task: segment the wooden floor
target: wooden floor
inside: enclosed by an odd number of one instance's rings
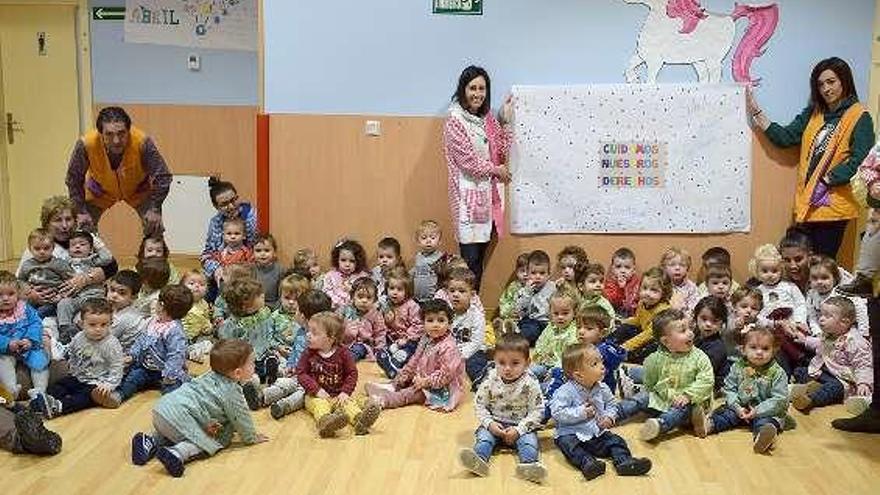
[[[227,493],[264,495],[275,493],[301,494],[464,495],[508,495],[540,493],[567,494],[648,494],[699,493],[704,495],[761,493],[806,495],[813,494],[880,495],[880,436],[841,433],[830,428],[831,419],[847,415],[842,406],[819,409],[807,416],[794,412],[799,428],[782,435],[772,456],[753,455],[750,436],[745,429],[700,440],[688,434],[680,434],[654,445],[637,440],[638,422],[617,427],[635,455],[649,457],[655,465],[651,473],[643,478],[621,478],[609,467],[605,476],[587,483],[552,444],[552,431],[541,432],[542,460],[549,469],[548,481],[540,487],[513,477],[516,457],[508,451],[492,457],[490,477],[478,480],[460,468],[457,459],[458,449],[472,445],[475,418],[470,395],[457,411],[445,415],[417,406],[383,412],[369,436],[355,437],[347,429],[336,439],[318,439],[312,418],[303,410],[276,422],[265,409],[254,414],[258,429],[270,437],[270,442],[250,447],[236,446],[210,459],[190,463],[182,480],[169,477],[157,461],[140,468],[130,463],[130,437],[136,432],[151,429],[151,407],[158,395],[157,391],[140,394],[117,410],[94,409],[51,420],[47,425],[63,435],[64,451],[52,458],[16,456],[0,451],[0,477],[3,495],[74,494],[91,495]],[[359,383],[381,379],[376,364],[362,363]],[[173,260],[178,267],[195,266],[195,261],[183,257]],[[17,262],[3,262],[0,268],[15,269]]]
[[[458,410],[447,415],[416,406],[383,412],[370,436],[354,437],[348,428],[336,439],[318,439],[312,418],[303,410],[276,422],[265,409],[254,414],[258,429],[271,437],[268,443],[248,447],[236,446],[209,459],[190,463],[182,480],[170,478],[156,460],[141,468],[130,464],[130,438],[134,432],[150,429],[150,411],[158,392],[141,393],[117,410],[94,409],[51,420],[48,425],[64,437],[64,451],[49,459],[0,453],[4,495],[53,493],[90,495],[225,493],[265,495],[271,493],[310,494],[359,494],[408,495],[451,494],[510,495],[531,493],[578,494],[590,493],[663,494],[674,493],[727,494],[763,493],[782,494],[880,494],[880,436],[849,434],[830,429],[829,420],[846,414],[841,406],[820,409],[807,416],[795,412],[799,428],[783,434],[772,456],[754,455],[751,450],[750,435],[744,429],[701,440],[683,433],[653,446],[637,439],[638,423],[619,426],[617,432],[627,439],[634,454],[651,458],[655,469],[643,478],[619,478],[610,467],[605,476],[587,483],[565,460],[553,444],[551,432],[541,432],[542,459],[549,469],[548,482],[539,487],[514,477],[515,455],[505,452],[492,457],[490,477],[478,480],[458,467],[457,449],[470,446],[475,422],[470,396]],[[372,363],[361,363],[361,382],[380,379],[378,368]]]

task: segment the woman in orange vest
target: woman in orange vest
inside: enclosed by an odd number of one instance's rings
[[[79,212],[77,220],[80,227],[95,228],[104,212],[119,201],[124,201],[137,211],[143,222],[144,236],[159,235],[163,232],[161,208],[169,190],[172,177],[165,162],[152,139],[131,124],[131,119],[121,107],[106,107],[100,111],[96,121],[96,130],[89,131],[76,144],[69,162],[66,182],[70,197]]]
[[[819,62],[813,69],[810,80],[810,103],[789,125],[783,126],[769,120],[759,106],[751,92],[747,92],[747,107],[754,125],[763,131],[772,143],[780,147],[800,146],[801,150],[798,168],[793,220],[810,238],[816,253],[836,258],[848,221],[858,218],[859,208],[850,186],[850,181],[874,143],[873,122],[865,107],[859,103],[850,67],[844,60],[834,57]]]

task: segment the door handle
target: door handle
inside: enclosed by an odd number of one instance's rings
[[[15,121],[11,112],[7,112],[6,117],[6,127],[7,139],[9,144],[14,144],[14,132],[24,132],[24,128],[20,127],[21,122]]]

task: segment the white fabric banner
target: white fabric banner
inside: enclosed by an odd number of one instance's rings
[[[514,86],[515,105],[514,139],[510,159],[513,178],[510,188],[511,232],[520,234],[604,232],[609,233],[697,233],[747,232],[750,228],[751,154],[752,135],[746,119],[744,87],[736,84],[706,84],[638,85],[621,84],[580,86]]]
[[[258,47],[257,25],[258,21],[256,0],[127,0],[124,33],[125,42],[171,45],[200,48],[257,51]]]

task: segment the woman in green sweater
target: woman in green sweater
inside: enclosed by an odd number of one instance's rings
[[[817,253],[836,258],[847,224],[859,216],[859,208],[850,186],[850,181],[874,143],[873,122],[864,106],[859,103],[850,67],[843,59],[833,57],[821,61],[814,67],[810,79],[810,98],[808,106],[786,126],[770,121],[758,104],[750,90],[747,94],[747,107],[754,126],[761,130],[774,145],[785,148],[800,145],[801,150],[797,175],[796,195],[793,216],[795,221],[809,236]]]

